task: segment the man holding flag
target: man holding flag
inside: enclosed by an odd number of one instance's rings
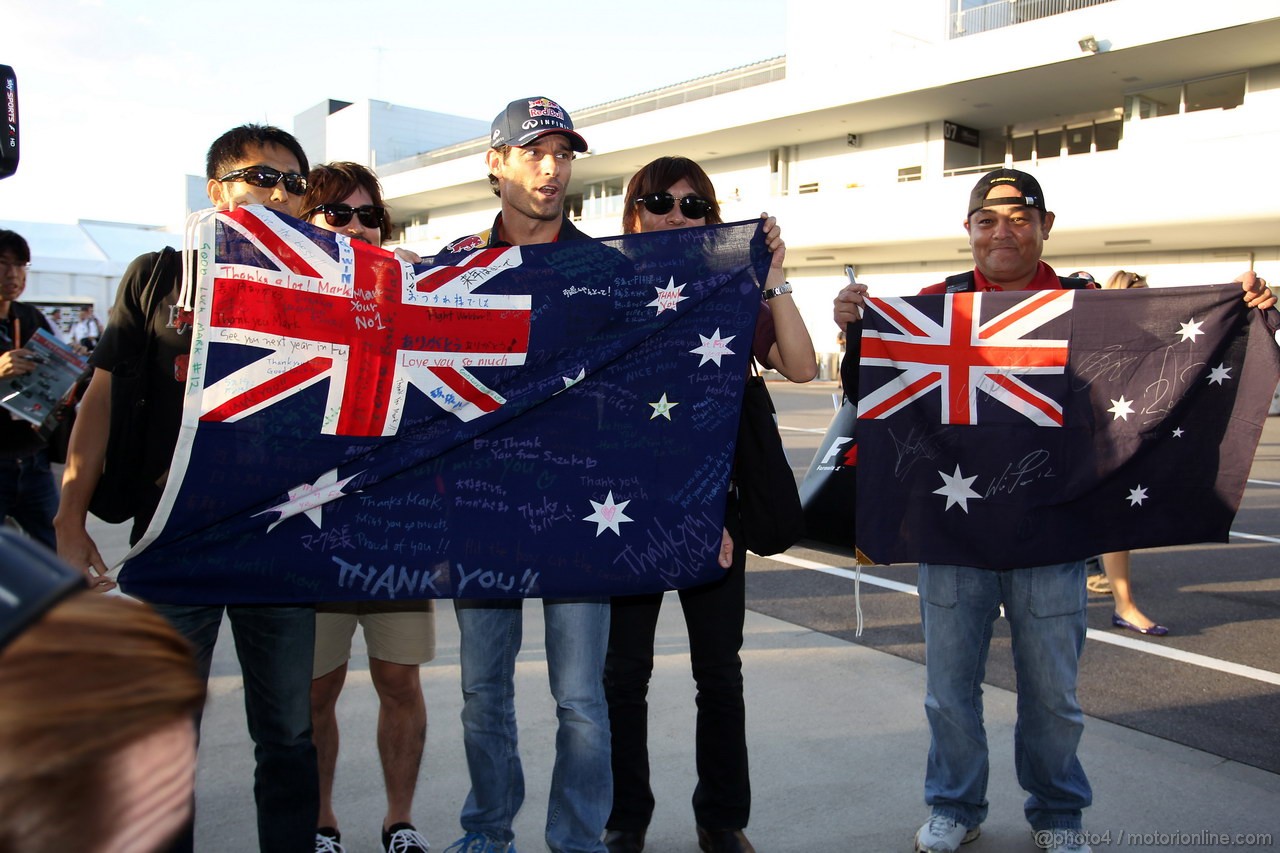
[[[143,536],[159,503],[178,437],[191,345],[191,316],[177,305],[182,275],[179,259],[167,252],[140,256],[125,273],[106,330],[93,355],[94,375],[82,401],[68,452],[60,508],[55,519],[59,556],[72,566],[82,568],[97,587],[112,587],[107,567],[85,526],[89,504],[103,469],[111,418],[113,372],[150,354],[150,362],[137,367],[147,374],[148,417],[144,470],[133,476],[139,506],[130,537],[131,545]],[[202,675],[207,678],[224,609],[235,634],[237,654],[244,676],[246,715],[257,763],[254,786],[261,851],[273,853],[312,853],[318,809],[317,759],[312,739],[309,696],[314,637],[314,607],[306,606],[171,603],[150,601],[192,643]],[[212,143],[207,156],[207,191],[214,208],[231,211],[242,205],[259,205],[290,216],[298,215],[309,167],[305,154],[294,136],[273,126],[245,125],[229,130]],[[189,825],[172,850],[192,850],[193,834]]]
[[[981,688],[994,622],[1002,607],[1010,626],[1018,693],[1015,757],[1019,782],[1029,795],[1024,810],[1040,847],[1061,853],[1089,851],[1082,829],[1082,810],[1091,804],[1091,788],[1076,754],[1084,719],[1076,694],[1078,663],[1086,632],[1084,560],[1059,561],[1063,554],[1047,552],[1020,567],[1001,566],[992,554],[1007,545],[999,530],[975,535],[956,550],[982,554],[988,569],[921,559],[918,584],[926,653],[926,713],[932,733],[924,788],[932,815],[915,835],[915,849],[924,853],[950,853],[977,837],[987,812],[988,753],[982,715]],[[1024,172],[1000,168],[981,177],[972,191],[965,224],[975,265],[973,271],[925,289],[922,294],[979,294],[1003,291],[1055,291],[1088,284],[1079,280],[1063,280],[1040,258],[1054,222],[1036,178]],[[1036,372],[1066,374],[1066,348],[1063,341],[1033,340],[1038,368],[999,368],[988,370],[980,388],[953,394],[943,385],[943,424],[977,424],[978,391],[1042,425],[1063,425],[1061,405],[1015,375]],[[927,377],[858,397],[858,351],[852,334],[844,379],[850,399],[860,399],[860,419],[903,406],[924,392]],[[983,498],[958,468],[937,492],[971,529],[967,502]],[[866,285],[850,284],[835,299],[835,320],[841,327],[861,321]],[[1276,300],[1252,273],[1240,278],[1249,307],[1270,308]],[[1027,301],[1006,325],[1035,325],[1026,318],[1042,308]],[[1004,488],[1011,492],[1035,475],[1028,463]],[[923,336],[930,323],[922,316],[896,318]],[[939,542],[928,544],[935,552],[947,550],[952,532],[934,530]],[[860,355],[872,361],[881,354],[873,347]],[[961,343],[954,337],[944,350],[951,355]],[[1053,320],[1063,308],[1048,306]],[[938,448],[949,438],[937,434]],[[982,322],[974,309],[973,326]]]

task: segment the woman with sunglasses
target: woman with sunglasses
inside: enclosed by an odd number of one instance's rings
[[[1168,628],[1155,622],[1139,609],[1132,598],[1130,582],[1130,551],[1104,553],[1101,558],[1110,592],[1114,598],[1113,627],[1131,630],[1150,636],[1165,636],[1168,632]],[[1103,285],[1103,289],[1129,289],[1144,288],[1148,286],[1145,276],[1124,270],[1116,270]]]
[[[745,551],[740,535],[732,545],[732,557],[724,577],[708,585],[679,591],[690,642],[691,665],[697,688],[696,761],[698,776],[693,803],[700,849],[709,853],[751,853],[754,849],[743,832],[749,818],[750,793],[740,652],[745,614]],[[647,744],[647,691],[653,667],[655,629],[663,597],[661,593],[613,598],[605,681],[611,721],[614,799],[605,842],[610,853],[641,852],[654,807]],[[720,210],[711,181],[699,164],[684,157],[662,157],[645,166],[629,181],[622,227],[629,234],[721,223]],[[774,219],[765,217],[766,244],[773,254],[755,331],[752,353],[757,360],[795,382],[808,382],[817,374],[813,345],[783,276],[785,247]],[[740,526],[732,499],[726,511],[727,534]]]
[[[369,656],[369,672],[380,702],[377,739],[388,801],[382,832],[382,849],[413,853],[427,853],[428,843],[411,822],[411,810],[425,739],[427,712],[422,693],[419,668],[435,656],[434,602],[428,600],[400,602],[337,602],[316,605],[316,639],[311,695],[313,726],[320,778],[320,806],[315,848],[318,853],[343,853],[332,795],[340,739],[335,707],[347,674],[352,638],[358,623],[363,629]],[[314,167],[307,178],[307,191],[302,202],[302,217],[313,225],[380,247],[391,225],[377,178],[368,168],[354,162],[335,162]],[[420,259],[407,252],[401,256],[414,263]]]

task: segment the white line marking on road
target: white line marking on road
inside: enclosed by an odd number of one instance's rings
[[[1236,531],[1232,530],[1229,535],[1239,538],[1276,544],[1280,544],[1280,537],[1267,536],[1263,535],[1251,534]]]
[[[1159,644],[1105,631],[1087,629],[1087,638],[1093,640],[1168,659],[1274,685],[1280,687],[1280,674],[1253,667],[1178,649],[1164,644]],[[817,571],[850,580],[854,579],[856,571],[786,554],[779,554],[764,558],[799,568]],[[918,595],[916,586],[868,574],[864,570],[861,574],[861,582],[912,595]],[[1268,537],[1253,537],[1277,541]]]

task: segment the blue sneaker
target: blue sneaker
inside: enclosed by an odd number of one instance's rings
[[[514,843],[504,842],[492,839],[479,832],[469,832],[445,849],[444,853],[485,853],[517,853]]]

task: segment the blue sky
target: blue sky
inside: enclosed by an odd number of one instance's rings
[[[22,159],[16,175],[0,183],[0,219],[57,222],[98,219],[155,224],[173,224],[182,212],[183,174],[203,172],[203,156],[210,141],[226,128],[248,121],[264,121],[291,128],[294,115],[326,98],[379,100],[488,120],[513,98],[533,94],[550,96],[573,110],[785,53],[786,0],[662,0],[645,3],[466,3],[431,0],[383,0],[359,5],[331,0],[221,0],[215,4],[153,0],[0,0],[5,37],[0,42],[0,63],[13,66],[19,78]]]

